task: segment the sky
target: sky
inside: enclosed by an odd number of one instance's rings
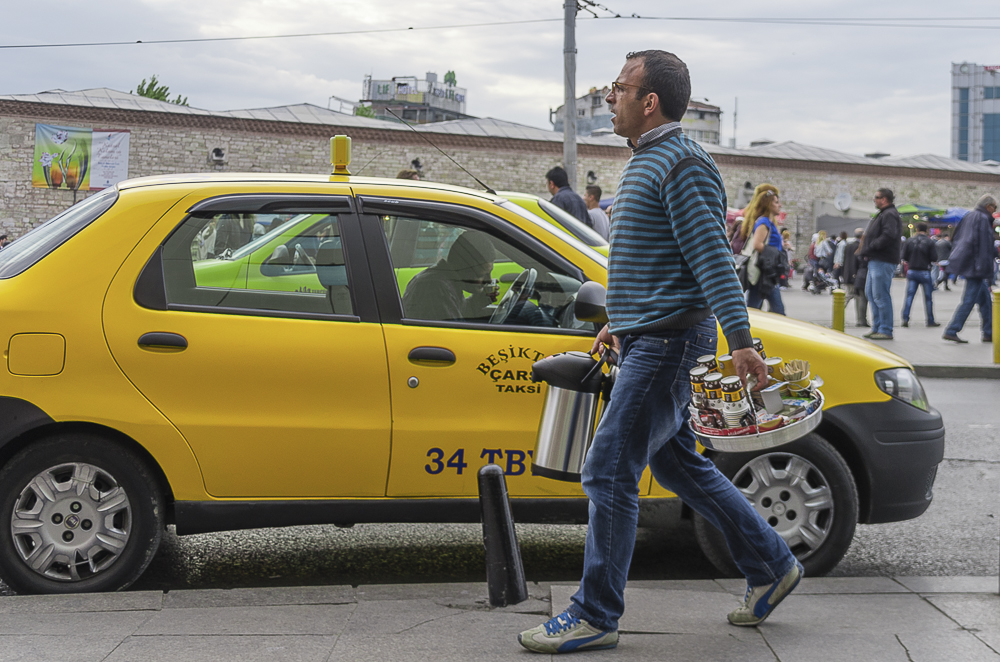
[[[127,92],[152,75],[197,108],[227,110],[309,103],[327,108],[331,96],[359,100],[365,74],[377,79],[455,70],[458,85],[467,89],[467,113],[551,129],[548,110],[563,104],[563,0],[508,0],[504,2],[427,0],[98,0],[88,1],[7,2],[0,36],[0,95],[106,87]],[[722,145],[734,136],[733,112],[738,98],[737,147],[758,139],[787,140],[858,154],[879,151],[895,155],[950,154],[950,63],[1000,64],[996,35],[1000,18],[972,18],[986,6],[980,1],[884,0],[878,3],[844,0],[672,3],[648,0],[601,0],[593,14],[581,11],[576,24],[578,96],[614,81],[629,51],[657,48],[674,52],[690,67],[693,98],[722,107]],[[239,37],[378,30],[364,34],[194,43],[32,48],[5,48],[24,45]],[[652,17],[723,18],[883,19],[903,27],[879,26],[778,24],[693,20],[656,20]],[[947,24],[974,26],[955,29],[925,28]],[[479,27],[427,28],[485,23]],[[497,25],[509,21],[539,21],[514,25]]]

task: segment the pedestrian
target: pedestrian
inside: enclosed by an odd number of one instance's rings
[[[846,231],[842,231],[839,235],[834,253],[833,266],[833,276],[837,283],[837,286],[840,287],[842,283],[843,269],[846,246],[848,236]]]
[[[733,625],[754,626],[764,620],[798,583],[803,569],[780,536],[712,463],[697,451],[695,435],[687,425],[690,388],[687,378],[697,356],[716,353],[716,316],[721,324],[738,375],[752,374],[761,386],[767,379],[762,361],[753,349],[747,313],[724,230],[726,199],[722,179],[710,155],[682,132],[680,124],[691,93],[687,66],[674,55],[660,51],[632,52],[607,97],[615,133],[627,138],[632,151],[616,192],[615,239],[609,258],[607,310],[610,323],[599,332],[592,351],[603,352],[605,343],[618,349],[619,374],[582,470],[582,486],[591,503],[584,557],[583,579],[568,608],[545,623],[518,635],[521,645],[536,652],[559,653],[617,646],[619,619],[624,610],[624,591],[636,536],[639,482],[647,463],[657,481],[722,530],[738,567],[747,575],[748,588],[742,605],[727,616]]]
[[[943,335],[943,339],[958,343],[968,342],[958,336],[973,308],[978,305],[981,322],[981,338],[983,342],[992,342],[992,306],[990,285],[997,253],[992,226],[993,215],[997,210],[997,201],[993,196],[985,195],[979,199],[975,208],[964,216],[955,230],[952,249],[947,266],[947,272],[965,278],[963,297]]]
[[[2,234],[0,237],[0,251],[4,248],[10,243],[11,243],[9,238],[7,234]]]
[[[867,260],[859,255],[864,230],[860,228],[855,228],[853,237],[847,241],[845,248],[843,277],[848,289],[848,294],[845,300],[845,305],[853,299],[855,303],[856,320],[855,327],[869,327],[867,316],[868,303],[865,293],[865,283],[867,272]]]
[[[552,196],[551,202],[558,207],[569,213],[590,227],[591,222],[584,199],[573,191],[569,184],[567,172],[562,167],[556,166],[546,173],[547,188]]]
[[[943,233],[940,237],[937,243],[937,259],[940,272],[937,284],[944,284],[946,291],[950,291],[949,280],[953,283],[957,282],[957,277],[950,275],[947,271],[947,267],[953,247],[952,243],[948,234]]]
[[[747,204],[742,213],[736,220],[736,224],[740,229],[733,234],[730,241],[734,255],[741,252],[746,242],[752,233],[754,228],[754,221],[748,218],[748,212],[753,209],[757,208],[760,204],[761,197],[769,192],[778,195],[778,189],[772,185],[764,183],[759,185],[755,188],[750,200]]]
[[[937,327],[941,325],[934,321],[932,295],[934,288],[934,282],[931,273],[931,267],[936,258],[936,247],[934,241],[927,235],[928,224],[920,221],[916,226],[916,233],[903,244],[903,262],[906,267],[907,290],[901,316],[902,320],[901,327],[908,327],[911,306],[918,287],[922,287],[924,292],[926,327]]]
[[[894,205],[894,194],[889,188],[879,188],[874,197],[875,205],[880,211],[870,222],[862,245],[862,255],[868,258],[868,265],[865,294],[872,307],[872,331],[863,336],[873,340],[893,340],[893,314],[890,288],[896,268],[900,260],[901,234],[901,222],[899,214]]]
[[[602,189],[598,186],[594,185],[590,185],[585,188],[584,201],[588,210],[588,214],[591,222],[591,227],[607,241],[610,235],[610,221],[606,213],[599,206],[602,193]]]
[[[760,309],[764,301],[768,302],[770,312],[784,315],[785,313],[780,291],[780,279],[787,271],[788,261],[780,231],[775,223],[781,211],[781,204],[777,188],[773,186],[754,199],[745,211],[744,226],[752,226],[753,230],[748,240],[753,242],[758,255],[758,265],[760,269],[760,275],[756,283],[751,284],[746,293],[747,306]],[[766,248],[774,249],[765,253]]]

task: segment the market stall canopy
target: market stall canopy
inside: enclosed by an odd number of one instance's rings
[[[897,211],[901,214],[915,214],[933,216],[944,214],[947,210],[943,208],[923,205],[909,204],[905,204],[897,207]]]
[[[969,211],[968,209],[957,207],[947,209],[946,213],[936,220],[946,223],[959,223],[962,219]]]

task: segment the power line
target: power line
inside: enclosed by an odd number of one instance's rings
[[[682,17],[629,15],[599,16],[589,8],[593,7],[612,13],[610,9],[596,2],[581,0],[585,5],[581,8],[591,13],[592,17],[580,17],[580,21],[650,20],[659,21],[766,24],[777,25],[806,25],[856,27],[876,27],[934,29],[961,29],[996,30],[1000,25],[984,25],[992,21],[1000,21],[1000,17],[935,17],[839,18],[780,17],[776,18],[740,17]],[[94,47],[178,44],[342,36],[487,27],[562,22],[563,18],[547,18],[431,26],[413,26],[394,28],[271,35],[120,41],[25,44],[0,44],[1,50],[79,47]],[[976,21],[976,24],[945,24],[950,21]]]

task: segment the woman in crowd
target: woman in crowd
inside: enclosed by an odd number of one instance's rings
[[[747,290],[747,307],[762,308],[763,301],[767,301],[771,312],[784,315],[784,308],[778,284],[785,270],[781,265],[787,265],[787,257],[781,233],[775,222],[778,218],[781,210],[778,188],[768,184],[762,184],[757,187],[754,197],[744,212],[744,227],[747,236],[760,256],[758,261],[761,271],[759,280]],[[768,246],[775,250],[765,252]]]

